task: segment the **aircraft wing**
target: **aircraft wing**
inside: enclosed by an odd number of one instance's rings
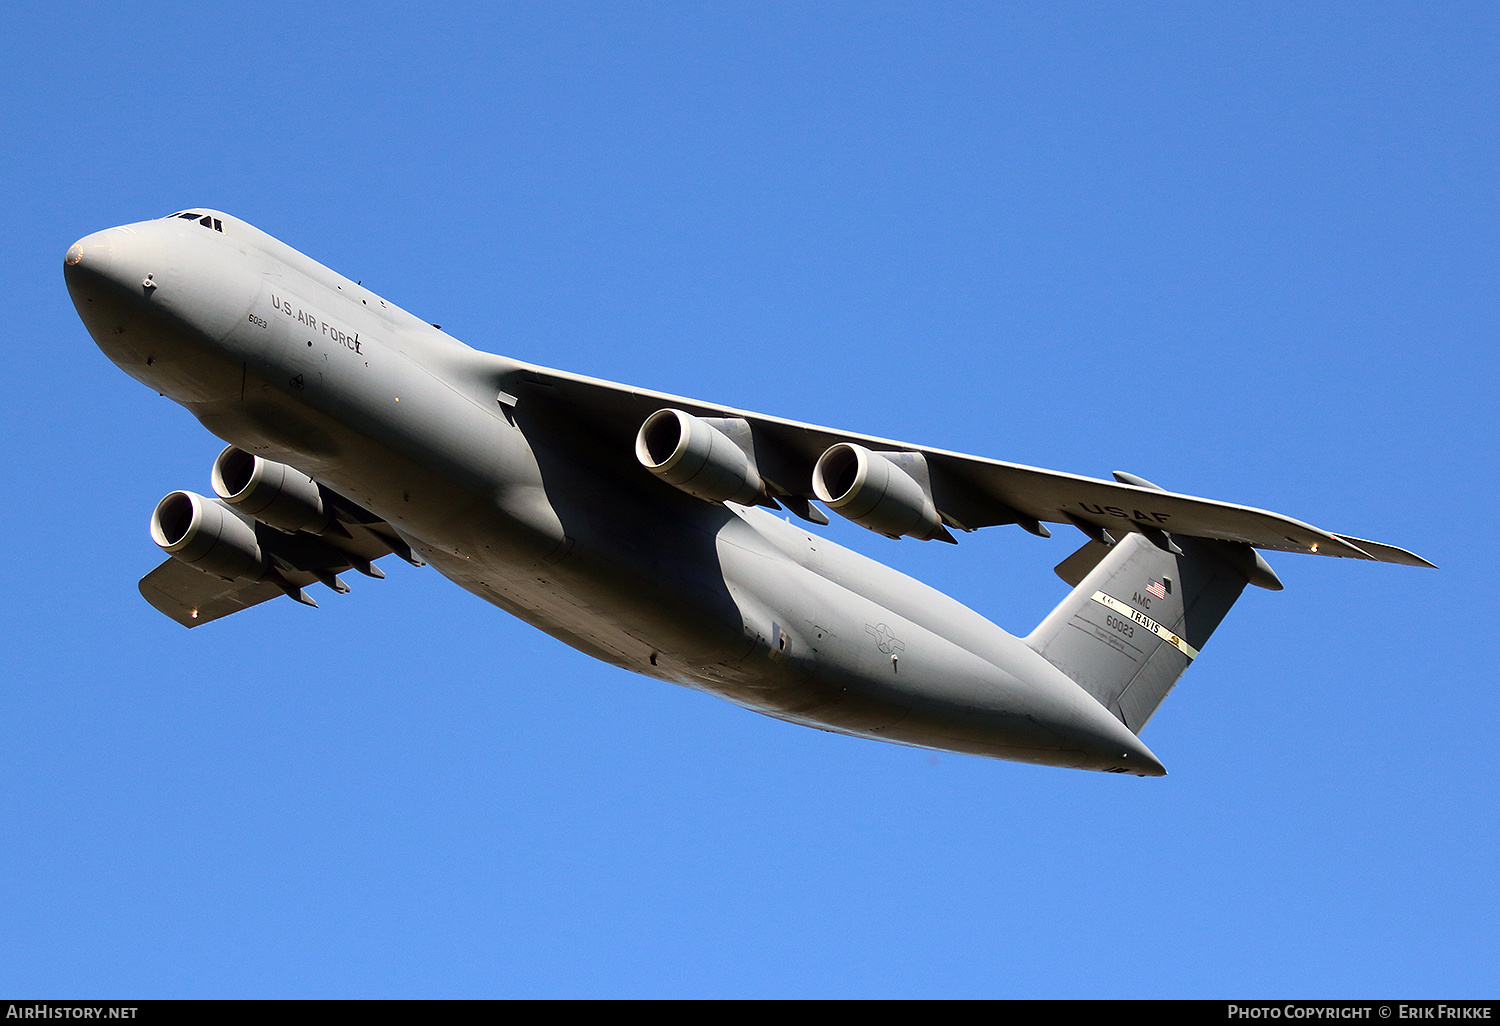
[[[571,413],[590,420],[601,433],[618,438],[621,453],[630,453],[635,434],[648,416],[667,407],[701,417],[743,419],[750,425],[757,465],[775,497],[800,514],[809,509],[814,464],[830,446],[847,441],[877,451],[921,452],[930,471],[932,499],[947,524],[966,530],[1001,524],[1017,524],[1037,534],[1048,534],[1042,523],[1073,524],[1095,539],[1103,532],[1137,531],[1158,537],[1161,532],[1243,543],[1259,549],[1308,553],[1429,567],[1435,565],[1404,549],[1329,532],[1286,516],[1246,506],[1169,492],[1122,472],[1108,481],[811,425],[541,367],[527,367],[503,378],[500,402],[513,405],[532,400],[565,405]]]
[[[376,579],[385,576],[373,561],[393,552],[418,565],[422,564],[389,526],[353,504],[338,499],[336,528],[320,537],[287,534],[257,523],[256,534],[272,560],[273,570],[268,578],[258,581],[228,581],[170,556],[140,581],[138,590],[151,606],[185,627],[196,627],[285,594],[307,604],[316,605],[303,589],[321,581],[336,593],[350,590],[338,575],[353,568]]]
[[[140,581],[139,591],[151,606],[185,627],[196,627],[282,595],[284,591],[275,584],[264,582],[225,581],[173,558],[168,558]],[[315,582],[316,578],[309,574],[299,574],[295,583],[299,588]]]

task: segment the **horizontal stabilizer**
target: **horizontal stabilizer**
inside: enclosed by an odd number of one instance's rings
[[[1072,587],[1077,587],[1094,568],[1110,551],[1110,545],[1097,541],[1089,541],[1056,566],[1054,570],[1058,576]]]

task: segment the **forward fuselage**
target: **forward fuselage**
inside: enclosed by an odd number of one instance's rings
[[[601,450],[585,413],[503,390],[528,365],[470,348],[242,221],[208,211],[209,223],[175,217],[112,229],[84,238],[69,251],[66,273],[75,305],[98,346],[127,373],[186,407],[215,435],[251,453],[291,465],[379,515],[445,577],[591,655],[637,672],[706,690],[757,711],[834,731],[940,749],[1065,766],[1160,774],[1160,764],[1113,715],[1028,646],[946,595],[757,508],[715,504],[685,495],[643,471],[627,454]]]

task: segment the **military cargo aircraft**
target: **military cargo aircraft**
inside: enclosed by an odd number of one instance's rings
[[[635,672],[698,689],[783,720],[865,738],[1031,763],[1153,776],[1166,771],[1137,735],[1248,584],[1279,591],[1281,583],[1258,550],[1306,553],[1431,567],[1408,551],[1319,529],[1277,513],[1169,492],[1122,471],[1109,482],[810,425],[550,369],[475,350],[246,223],[218,210],[194,209],[89,235],[66,250],[64,276],[76,309],[99,348],[126,373],[184,406],[228,446],[212,464],[213,497],[177,490],[159,502],[149,532],[169,557],[139,583],[148,603],[190,628],[283,595],[312,607],[311,585],[347,592],[346,571],[382,578],[381,556],[430,564],[453,582],[584,652]],[[954,533],[1007,524],[1047,537],[1049,524],[1072,525],[1087,539],[1056,570],[1074,589],[1025,639],[1013,636],[950,597],[790,522],[782,508],[815,527],[830,522],[816,503],[884,536],[955,542]]]

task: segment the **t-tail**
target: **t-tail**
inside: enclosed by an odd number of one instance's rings
[[[1057,567],[1057,573],[1076,588],[1028,637],[1026,643],[1092,695],[1137,735],[1215,631],[1248,582],[1278,591],[1282,585],[1255,550],[1248,545],[1188,537],[1157,537],[1131,532],[1110,546],[1099,540],[1090,541]]]

